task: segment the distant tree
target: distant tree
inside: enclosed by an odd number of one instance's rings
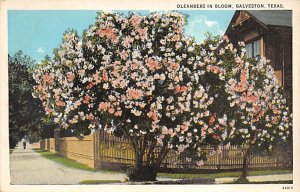
[[[22,51],[18,51],[13,57],[8,56],[9,80],[9,136],[10,148],[14,148],[19,140],[26,135],[29,136],[30,141],[31,140],[40,136],[40,131],[41,118],[44,116],[43,109],[40,101],[32,97],[33,88],[32,87],[35,83],[32,77],[30,70],[34,65],[35,61],[34,61],[28,56],[23,54]]]

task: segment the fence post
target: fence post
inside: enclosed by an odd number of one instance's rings
[[[45,150],[45,139],[41,139],[40,142],[40,149]]]
[[[216,153],[217,157],[217,170],[220,170],[221,165],[220,164],[220,154],[222,154],[218,151],[216,152],[217,154]],[[223,152],[223,151],[222,150],[222,152]]]
[[[54,141],[55,149],[55,153],[59,153],[60,151],[60,141],[59,143],[60,135],[60,128],[56,128],[55,130],[54,128]]]
[[[99,152],[100,148],[99,150],[100,144],[100,130],[98,129],[94,131],[93,136],[93,154],[94,168],[100,168],[99,154],[100,150]]]

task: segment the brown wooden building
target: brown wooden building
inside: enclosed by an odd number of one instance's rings
[[[245,42],[246,46],[246,55],[249,57],[265,57],[270,60],[275,72],[275,74],[280,85],[282,85],[288,95],[292,97],[292,11],[286,10],[237,10],[234,15],[225,33],[234,44],[237,44],[239,40]]]

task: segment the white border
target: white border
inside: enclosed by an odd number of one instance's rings
[[[237,0],[227,0],[226,3],[237,4],[249,4],[262,3],[266,4],[271,3],[284,4],[284,9],[293,10],[293,84],[294,100],[293,104],[294,108],[294,158],[293,156],[294,167],[293,176],[294,184],[285,185],[277,184],[261,184],[257,185],[253,184],[249,185],[244,184],[240,185],[232,185],[228,184],[224,185],[144,185],[140,186],[134,185],[52,185],[10,185],[9,168],[8,124],[8,76],[7,72],[8,50],[7,11],[10,10],[140,10],[177,10],[177,4],[188,4],[192,3],[201,4],[220,4],[225,3],[225,1],[199,0],[133,0],[104,0],[100,1],[92,0],[84,1],[86,0],[0,0],[0,45],[0,116],[0,166],[1,170],[0,175],[0,191],[11,191],[15,192],[32,191],[96,191],[160,191],[170,191],[174,192],[191,191],[203,191],[207,192],[211,191],[215,192],[220,191],[224,192],[228,191],[233,192],[241,191],[245,192],[266,191],[300,191],[300,186],[298,181],[300,181],[300,174],[299,167],[300,157],[297,153],[299,146],[300,134],[298,125],[300,125],[299,120],[300,108],[298,99],[300,86],[297,85],[300,80],[300,69],[299,65],[300,59],[300,40],[299,36],[300,26],[300,1],[296,0],[273,0],[268,2],[259,0]],[[293,189],[283,189],[284,186],[287,187],[293,186]],[[203,10],[213,10],[211,9],[200,9]]]

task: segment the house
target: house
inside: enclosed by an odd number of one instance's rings
[[[249,57],[265,57],[270,60],[275,72],[275,75],[279,84],[283,87],[288,96],[292,97],[292,11],[286,10],[237,10],[234,14],[232,19],[225,33],[235,46],[240,40],[246,43],[246,55]]]

